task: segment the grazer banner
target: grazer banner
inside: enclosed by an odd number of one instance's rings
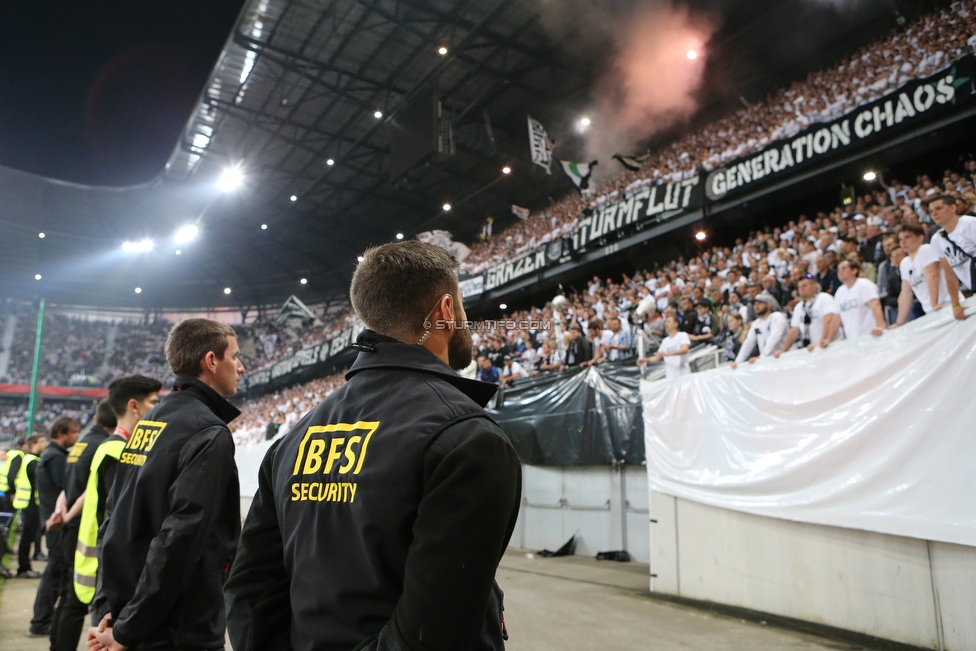
[[[573,250],[578,249],[609,234],[622,230],[635,223],[651,220],[661,222],[703,207],[703,195],[699,177],[695,176],[684,181],[650,186],[633,194],[632,196],[595,210],[590,214],[581,217],[578,225],[572,236]]]
[[[717,200],[735,192],[752,188],[769,179],[784,177],[794,171],[915,126],[932,117],[951,112],[974,96],[973,76],[976,71],[976,56],[969,55],[954,62],[951,66],[928,78],[912,82],[878,100],[856,109],[834,122],[814,125],[792,138],[781,140],[756,153],[709,173],[704,184],[707,199]]]
[[[488,291],[549,266],[569,259],[570,247],[568,238],[558,238],[548,243],[542,244],[531,250],[488,268],[484,273],[483,291]]]

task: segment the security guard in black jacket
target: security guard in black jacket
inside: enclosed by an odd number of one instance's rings
[[[89,630],[89,648],[117,651],[124,649],[198,651],[224,649],[225,621],[222,585],[236,549],[240,529],[239,484],[234,455],[234,441],[227,425],[240,412],[223,398],[233,396],[243,370],[234,331],[227,325],[207,319],[188,319],[173,327],[166,344],[166,357],[176,376],[173,391],[139,421],[121,453],[114,486],[108,500],[99,555],[99,585],[96,600],[109,606],[99,626]]]
[[[259,473],[259,486],[243,529],[238,553],[225,589],[228,608],[228,630],[235,651],[470,650],[501,650],[506,638],[501,593],[493,578],[515,525],[520,500],[520,463],[513,446],[483,408],[498,387],[461,377],[454,371],[471,363],[470,331],[452,326],[465,319],[455,274],[456,260],[441,248],[414,241],[381,246],[367,251],[354,276],[350,293],[353,306],[368,327],[356,344],[360,354],[347,375],[348,382],[310,412],[267,452]]]

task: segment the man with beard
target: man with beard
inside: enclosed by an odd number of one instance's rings
[[[507,635],[502,614],[502,594],[493,578],[515,525],[520,499],[520,462],[512,445],[484,409],[498,387],[461,377],[454,371],[470,364],[471,342],[456,276],[457,260],[442,248],[416,241],[382,245],[365,252],[349,288],[352,306],[367,327],[355,345],[360,354],[346,376],[348,382],[311,411],[267,451],[259,472],[259,486],[247,517],[225,591],[230,639],[236,651],[267,649],[317,650],[502,650]]]

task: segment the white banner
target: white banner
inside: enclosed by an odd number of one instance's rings
[[[459,242],[455,242],[452,235],[449,231],[441,230],[432,230],[418,233],[415,238],[420,241],[438,246],[447,250],[461,263],[470,255],[470,248]]]
[[[551,174],[552,151],[552,144],[544,127],[541,123],[527,115],[529,138],[532,162],[544,168],[547,172],[547,174]]]
[[[957,322],[948,308],[882,335],[835,343],[825,350],[792,352],[778,359],[766,358],[754,364],[689,375],[676,381],[641,382],[649,488],[653,490],[710,505],[772,517],[966,545],[976,546],[976,320],[971,299],[966,322]]]

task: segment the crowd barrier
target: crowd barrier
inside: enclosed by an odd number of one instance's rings
[[[976,411],[970,394],[976,380],[976,317],[958,323],[946,309],[874,338],[840,342],[813,353],[802,351],[748,365],[689,376],[674,382],[649,382],[641,385],[648,478],[652,587],[655,591],[756,610],[832,626],[924,648],[976,649],[976,598],[972,590],[976,575],[976,487],[971,478],[976,452]],[[968,314],[973,315],[976,302],[968,301]]]

